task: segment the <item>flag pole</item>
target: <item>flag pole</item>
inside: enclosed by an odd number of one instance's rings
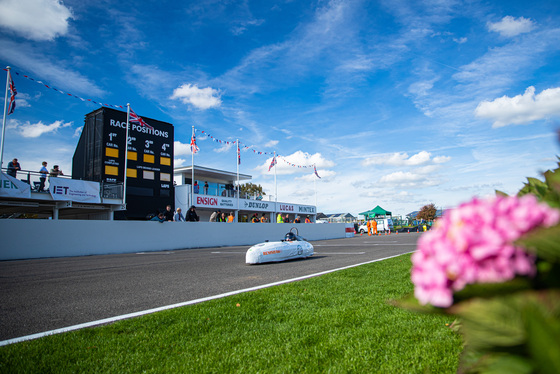
[[[274,217],[274,222],[276,222],[276,218],[278,207],[277,202],[278,202],[277,183],[277,175],[276,171],[278,162],[277,163],[276,157],[276,153],[274,150],[274,157],[273,155],[275,161],[274,168],[274,176],[275,194],[275,213],[273,219]]]
[[[11,66],[6,66],[7,73],[6,86],[5,95],[4,108],[3,115],[2,136],[0,148],[0,172],[3,165],[3,154],[4,146],[6,121],[8,98],[9,83],[10,77],[10,72]]]
[[[130,109],[130,105],[131,104],[127,103],[127,120],[126,125],[125,146],[125,152],[124,171],[123,192],[123,205],[126,204],[126,198],[127,176],[127,171],[128,149],[129,127]]]
[[[239,222],[239,209],[240,205],[239,203],[240,195],[239,176],[240,155],[240,148],[239,141],[238,139],[236,140],[237,144],[237,158],[236,162],[237,166],[237,208],[238,206],[237,215],[237,222]]]
[[[194,205],[194,153],[195,153],[194,149],[195,145],[191,144],[191,201],[191,206]],[[195,135],[195,128],[193,124],[192,129],[191,143]]]
[[[317,193],[316,182],[317,178],[314,178],[314,182],[315,198],[315,205],[317,211]],[[314,169],[315,171],[316,167],[314,164]]]

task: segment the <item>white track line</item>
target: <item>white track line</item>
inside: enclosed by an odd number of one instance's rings
[[[388,259],[400,256],[414,251],[409,252],[361,263],[304,276],[263,285],[225,293],[213,296],[202,298],[180,303],[160,307],[113,317],[85,323],[39,333],[11,339],[0,341],[0,346],[3,346],[53,335],[101,325],[116,322],[122,320],[138,317],[162,311],[195,304],[203,302],[222,298],[238,294],[257,290],[302,280],[330,273],[355,267]]]

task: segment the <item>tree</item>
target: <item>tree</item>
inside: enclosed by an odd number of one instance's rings
[[[422,207],[419,213],[417,214],[416,218],[418,219],[422,219],[427,221],[431,221],[435,219],[437,209],[433,203],[432,203]]]
[[[266,194],[263,190],[262,186],[251,183],[246,183],[241,185],[240,186],[240,191],[243,196],[243,194],[250,195],[266,195]]]

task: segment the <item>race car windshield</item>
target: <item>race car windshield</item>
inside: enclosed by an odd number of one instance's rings
[[[288,233],[287,233],[285,237],[285,241],[296,241],[297,239],[296,235],[294,233],[290,232]]]

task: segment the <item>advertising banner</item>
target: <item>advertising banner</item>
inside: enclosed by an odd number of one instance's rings
[[[251,211],[274,212],[275,210],[275,203],[273,202],[260,201],[252,200],[247,200],[243,199],[245,200],[240,200],[240,209],[243,210]]]
[[[316,214],[316,208],[315,206],[299,205],[297,207],[297,213],[304,215],[307,215],[312,214],[310,215]]]
[[[196,195],[195,193],[194,205],[197,207],[210,208],[214,208],[222,210],[237,210],[237,198],[225,197],[216,196]]]
[[[96,182],[80,180],[75,180],[55,177],[53,178],[49,178],[49,190],[53,200],[70,201],[88,203],[101,203],[100,194],[100,184]]]
[[[297,213],[297,205],[293,204],[282,203],[278,203],[278,207],[277,211],[279,212],[290,213]]]
[[[30,185],[17,179],[10,176],[2,172],[0,179],[0,196],[6,197],[25,198],[31,198],[31,190]]]

